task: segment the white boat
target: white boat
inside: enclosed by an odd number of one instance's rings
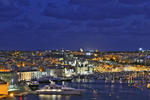
[[[27,82],[27,84],[30,88],[32,90],[37,90],[39,86],[39,82],[37,81],[29,81],[31,82]]]
[[[147,86],[148,89],[150,89],[150,83],[148,83]]]
[[[84,92],[86,90],[81,89],[77,89],[64,86],[60,85],[52,84],[48,85],[46,85],[42,88],[38,90],[37,89],[35,93],[38,94],[47,94],[62,95],[81,95],[83,91]]]

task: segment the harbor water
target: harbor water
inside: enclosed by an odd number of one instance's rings
[[[73,82],[63,82],[62,84],[66,85],[66,86],[75,88],[80,89],[85,89],[86,91],[81,95],[34,95],[30,94],[25,96],[20,96],[16,97],[6,98],[3,100],[150,100],[150,89],[146,88],[147,87],[138,86],[138,84],[130,84],[129,85],[128,80],[120,82],[119,80],[114,80],[116,81],[110,80],[105,80],[109,78],[102,79],[96,78],[76,78],[71,81]],[[39,72],[20,72],[22,73],[5,74],[1,74],[1,75],[5,81],[9,80],[10,82],[10,84],[17,84],[17,81],[24,80],[28,81],[36,77],[36,78],[40,78],[48,74]],[[40,84],[40,88],[41,87],[48,84]],[[142,79],[143,81],[139,82],[140,84],[143,83],[144,80]],[[136,82],[138,82],[137,77],[135,81]],[[104,77],[109,77],[107,76],[106,76]],[[135,76],[134,74],[133,76]],[[138,76],[137,74],[136,76]],[[125,75],[124,77],[126,77]],[[144,77],[146,77],[145,75]]]
[[[95,80],[97,79],[92,80],[80,79],[82,80],[77,80],[71,83],[64,83],[65,85],[70,86],[76,88],[86,89],[86,91],[81,95],[29,95],[22,97],[15,97],[12,99],[17,100],[150,100],[150,90],[146,88],[137,88],[133,86],[129,86],[129,84],[127,83],[121,83],[117,82],[113,83],[109,82],[107,83],[103,80]]]

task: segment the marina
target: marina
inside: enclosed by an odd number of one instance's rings
[[[92,100],[93,97],[93,95],[96,100],[100,100],[97,98],[104,98],[100,96],[100,94],[107,95],[104,100],[109,100],[111,97],[111,100],[115,100],[118,98],[127,98],[125,97],[124,97],[123,93],[128,94],[132,96],[132,98],[136,98],[136,95],[135,97],[133,96],[137,94],[135,93],[140,93],[139,97],[142,98],[143,98],[143,94],[142,96],[143,92],[145,96],[144,98],[149,98],[148,92],[149,93],[150,93],[149,88],[149,81],[146,81],[149,76],[148,77],[149,72],[144,72],[146,73],[140,72],[142,73],[129,72],[131,73],[122,74],[124,75],[123,77],[121,72],[119,77],[118,75],[120,74],[118,73],[108,73],[96,75],[96,74],[91,76],[79,77],[72,78],[72,81],[70,82],[66,81],[57,83],[57,85],[54,81],[50,80],[49,79],[49,83],[39,83],[38,80],[33,80],[21,81],[18,83],[19,85],[9,85],[10,88],[8,88],[8,93],[7,95],[3,95],[1,98],[13,99],[18,100],[21,98],[25,99],[23,100],[27,100],[30,98],[38,98],[35,100],[43,100],[42,98],[46,98],[44,100],[48,100],[55,95],[55,99],[53,97],[53,100],[64,100],[63,98],[67,98],[68,96],[68,100],[76,100],[73,98],[78,98],[80,100],[80,95],[82,99],[81,100],[88,98],[87,97],[92,98],[89,100]],[[21,84],[22,84],[23,87],[18,86]],[[34,76],[30,78],[33,79]],[[2,82],[6,84],[8,83],[4,82]],[[78,95],[76,96],[74,97],[74,95]],[[56,97],[60,97],[59,99]],[[124,100],[126,99],[122,99],[120,100]],[[114,75],[118,74],[117,76]],[[117,78],[120,77],[122,78]],[[25,81],[25,85],[24,83]],[[145,87],[144,85],[145,83]],[[33,88],[34,86],[34,90]],[[146,95],[147,93],[147,97]]]
[[[148,63],[144,65],[140,64],[134,64],[129,62],[133,61],[137,61],[133,59],[127,59],[125,63],[121,63],[125,60],[119,61],[120,57],[124,57],[127,53],[103,53],[103,55],[97,51],[93,52],[94,51],[84,51],[86,52],[80,51],[51,51],[47,52],[46,51],[42,52],[12,52],[13,57],[17,61],[11,60],[6,63],[14,63],[11,65],[9,66],[7,65],[6,71],[5,68],[1,67],[0,78],[0,90],[2,90],[0,94],[0,99],[13,100],[50,100],[48,99],[57,100],[99,100],[101,97],[101,100],[130,100],[134,99],[145,98],[145,99],[149,98],[150,85],[150,69]],[[139,53],[135,52],[130,54],[136,55]],[[16,56],[22,58],[16,58]],[[3,58],[0,57],[1,61]],[[13,64],[16,64],[14,67]],[[51,57],[47,56],[50,55]]]

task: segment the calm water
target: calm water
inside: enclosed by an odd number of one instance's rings
[[[72,87],[86,89],[86,93],[85,91],[82,96],[70,96],[52,95],[30,95],[23,97],[17,97],[13,99],[15,100],[150,100],[150,90],[146,89],[147,88],[142,89],[131,86],[127,86],[129,85],[127,83],[123,83],[121,84],[117,82],[113,84],[111,83],[105,83],[105,81],[101,80],[78,80],[72,83],[64,83],[68,86],[70,86]]]

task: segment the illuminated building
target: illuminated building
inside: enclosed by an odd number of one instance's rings
[[[10,84],[6,83],[4,84],[0,84],[0,95],[8,95],[8,85]]]

